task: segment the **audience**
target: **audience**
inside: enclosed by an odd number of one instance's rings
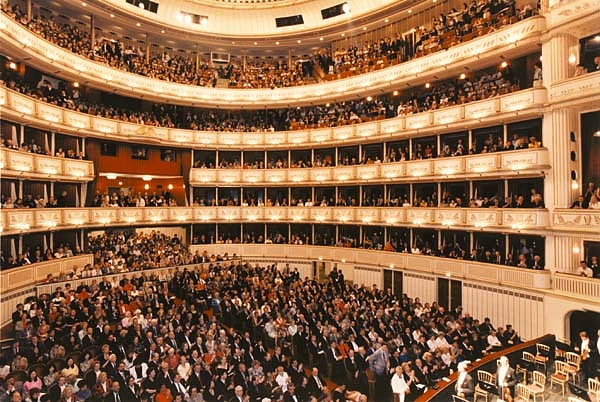
[[[71,23],[58,23],[53,15],[37,15],[28,21],[27,14],[16,5],[11,7],[6,1],[2,3],[3,11],[36,34],[49,41],[74,53],[121,70],[162,80],[191,85],[216,87],[222,79],[232,88],[275,88],[295,86],[316,82],[313,65],[317,63],[328,80],[368,72],[447,48],[485,34],[521,19],[534,15],[536,11],[528,4],[521,10],[516,9],[514,0],[487,0],[479,3],[464,4],[461,10],[454,9],[448,14],[442,14],[429,24],[416,27],[411,32],[414,36],[413,40],[405,40],[400,32],[376,41],[366,40],[347,49],[339,48],[332,52],[322,49],[311,59],[303,59],[292,62],[278,58],[270,62],[254,62],[246,60],[236,63],[223,64],[203,61],[190,54],[173,55],[171,51],[159,50],[153,54],[146,54],[146,50],[139,46],[124,45],[119,37],[101,37],[93,43],[88,29],[82,29]]]
[[[493,330],[501,348],[520,342],[518,335],[510,326],[494,328],[487,318],[482,324],[458,307],[449,311],[435,302],[431,304],[393,295],[389,290],[346,284],[342,271],[332,270],[326,283],[301,277],[297,269],[255,265],[201,254],[198,260],[207,261],[193,267],[176,268],[167,274],[140,274],[128,279],[111,276],[87,285],[58,287],[54,293],[30,298],[18,306],[12,316],[16,339],[3,357],[13,370],[24,370],[31,381],[10,388],[8,394],[12,401],[16,392],[24,398],[43,392],[53,401],[75,394],[83,400],[201,401],[221,401],[236,397],[251,401],[278,400],[294,394],[301,401],[344,401],[349,397],[366,399],[369,392],[367,373],[369,367],[376,370],[378,386],[368,400],[387,400],[391,394],[390,379],[401,365],[411,393],[415,397],[457,368],[460,361],[477,359],[491,352],[487,337]],[[119,233],[108,236],[109,244],[134,245],[132,238],[119,240]],[[160,252],[152,250],[148,255],[151,261],[160,257]],[[383,359],[382,369],[377,369],[379,356]],[[337,380],[334,386],[325,377]]]

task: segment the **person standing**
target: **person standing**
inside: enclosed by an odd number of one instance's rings
[[[406,394],[410,393],[410,385],[405,380],[403,374],[403,370],[400,365],[395,368],[395,373],[392,377],[391,381],[391,385],[393,398],[393,402],[404,402],[405,400]],[[413,381],[411,379],[409,382]]]
[[[498,391],[498,395],[504,395],[507,388],[511,390],[511,394],[513,394],[512,389],[516,383],[516,379],[514,369],[510,367],[508,358],[505,356],[501,356],[499,360],[500,360],[500,365],[497,370],[496,378]]]

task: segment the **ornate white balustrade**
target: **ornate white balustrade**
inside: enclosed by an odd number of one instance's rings
[[[361,94],[368,90],[384,89],[419,78],[434,74],[443,74],[444,66],[461,62],[465,63],[495,58],[509,51],[514,54],[516,50],[524,54],[535,49],[545,28],[545,20],[541,17],[533,17],[505,27],[497,31],[433,54],[391,67],[349,78],[323,83],[286,88],[266,89],[230,89],[193,86],[173,83],[150,78],[114,69],[104,64],[92,61],[61,48],[39,37],[3,13],[0,16],[0,30],[3,35],[3,44],[7,52],[30,58],[29,62],[42,68],[52,68],[52,71],[60,70],[63,75],[79,81],[89,81],[88,85],[115,90],[120,93],[157,100],[169,99],[199,105],[232,107],[252,105],[257,107],[295,104],[315,102],[325,102],[341,95]],[[429,117],[410,118],[411,124],[419,125],[431,119]]]
[[[29,179],[56,179],[64,181],[71,181],[86,182],[94,179],[94,169],[93,162],[89,161],[63,158],[36,154],[5,148],[0,148],[0,163],[1,175],[4,177],[25,177]]]
[[[596,237],[600,237],[600,209],[555,209],[552,213],[552,226],[557,230],[572,232],[587,232],[596,235]]]
[[[266,186],[274,183],[291,184],[325,184],[338,185],[351,182],[378,182],[419,181],[426,177],[441,179],[456,177],[463,178],[522,175],[527,173],[538,174],[540,170],[549,169],[549,157],[547,148],[538,148],[489,154],[471,155],[447,158],[377,164],[320,168],[260,169],[216,169],[194,168],[190,170],[190,184],[199,187],[218,184],[239,186],[244,185],[261,185]]]
[[[46,209],[5,209],[0,212],[2,234],[21,233],[51,229],[128,225],[163,224],[249,222],[330,223],[332,224],[417,226],[474,230],[484,227],[494,230],[512,231],[523,230],[545,231],[548,226],[548,211],[544,209],[497,209],[401,207],[397,208],[353,207],[180,207],[158,208],[148,207],[144,208],[68,208]]]
[[[485,120],[486,125],[541,116],[546,98],[545,88],[527,89],[495,98],[423,113],[348,126],[295,131],[257,133],[243,132],[214,132],[174,129],[142,125],[94,116],[51,105],[0,86],[0,103],[4,117],[8,119],[33,125],[44,129],[80,135],[86,135],[121,141],[125,140],[179,146],[201,146],[205,148],[224,148],[263,149],[270,146],[274,148],[304,148],[308,145],[322,145],[335,146],[363,140],[382,140],[388,141],[431,132],[437,134],[442,129],[448,130],[461,128],[466,125],[473,126],[482,125],[481,120]]]
[[[595,102],[596,106],[600,100],[600,71],[590,73],[567,79],[553,84],[548,91],[548,101],[551,103],[555,103],[568,101],[583,102]]]

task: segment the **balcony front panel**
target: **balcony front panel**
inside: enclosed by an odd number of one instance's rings
[[[589,300],[593,300],[597,301],[600,300],[600,280],[587,278],[585,278],[571,274],[556,272],[553,279],[553,289],[558,292],[565,294],[571,295],[575,294],[581,296],[589,301]]]
[[[333,180],[337,182],[341,182],[355,180],[357,176],[356,173],[356,166],[338,166],[333,169]]]
[[[264,183],[265,181],[265,170],[263,169],[246,169],[242,170],[242,181],[245,183],[251,184],[258,183]]]
[[[466,224],[477,228],[494,227],[500,226],[502,222],[502,210],[498,209],[481,209],[469,208],[466,214]]]
[[[465,119],[479,119],[487,117],[492,116],[500,111],[500,102],[496,99],[488,99],[488,100],[471,103],[465,105],[464,113]]]
[[[265,221],[265,209],[261,207],[248,207],[246,208],[242,208],[241,213],[241,217],[244,222]]]
[[[435,212],[435,222],[436,224],[448,227],[463,226],[466,222],[467,210],[462,208],[437,208]]]
[[[568,101],[593,102],[597,105],[600,97],[600,72],[596,71],[591,73],[572,78],[570,78],[554,84],[549,88],[548,95],[548,99],[550,103],[556,103]]]
[[[327,168],[311,168],[310,171],[310,180],[313,182],[329,182],[332,180],[333,172],[334,168],[325,167]]]
[[[406,175],[416,177],[427,176],[431,176],[433,173],[433,160],[424,160],[422,161],[411,161],[407,163],[406,168]]]
[[[433,224],[435,219],[435,208],[407,208],[407,222],[417,226]]]
[[[313,169],[303,168],[300,168],[296,169],[289,169],[287,174],[288,178],[288,181],[296,183],[302,183],[309,182],[310,180],[311,170]]]
[[[549,224],[549,215],[547,209],[502,209],[502,222],[504,227],[510,227],[514,229],[535,228],[546,228]]]
[[[145,210],[141,208],[119,208],[118,213],[119,214],[118,221],[124,223],[132,224],[145,221],[146,217]]]
[[[357,165],[356,168],[356,177],[362,181],[379,179],[381,175],[380,172],[381,164],[377,164]]]
[[[380,213],[381,209],[379,208],[368,208],[363,207],[356,210],[355,219],[358,222],[365,224],[379,223],[381,221],[380,217]]]
[[[242,169],[217,169],[217,183],[231,184],[242,183]]]
[[[445,108],[447,109],[442,109],[434,111],[433,116],[433,124],[442,126],[443,125],[458,122],[464,119],[464,108]]]
[[[25,152],[5,148],[0,150],[0,166],[2,176],[7,177],[24,177],[42,179],[59,179],[71,181],[81,181],[83,182],[93,180],[94,174],[93,162],[81,160],[69,159]]]
[[[266,183],[282,183],[288,181],[288,170],[286,169],[271,169],[267,171],[265,175]]]
[[[552,214],[552,227],[557,230],[573,232],[586,232],[595,235],[596,237],[600,237],[600,209],[555,209]]]
[[[2,209],[2,230],[3,234],[20,233],[27,231],[42,231],[51,228],[57,230],[75,227],[91,227],[117,225],[176,224],[228,222],[236,223],[252,221],[261,222],[302,223],[313,224],[326,223],[356,225],[402,226],[420,226],[447,229],[476,230],[486,227],[507,232],[520,232],[535,233],[546,232],[551,228],[547,226],[549,212],[544,209],[534,210],[522,209],[434,208],[406,207],[299,207],[245,207],[228,206],[224,207],[205,207],[79,208],[31,209]]]
[[[448,158],[443,158],[434,160],[434,175],[444,176],[460,174],[464,173],[465,167],[465,158],[450,157]]]
[[[3,13],[0,16],[0,28],[10,55],[31,58],[39,68],[52,68],[52,71],[60,70],[68,78],[90,81],[91,86],[111,88],[122,94],[134,94],[155,100],[173,99],[183,103],[215,106],[219,105],[231,107],[253,105],[257,107],[267,105],[285,105],[329,100],[341,93],[347,95],[363,93],[366,89],[371,90],[383,89],[393,85],[424,77],[438,70],[442,66],[462,62],[470,62],[479,59],[496,57],[510,49],[514,52],[514,44],[518,41],[520,51],[526,52],[534,49],[545,27],[545,20],[541,17],[530,18],[505,27],[497,31],[433,54],[391,67],[344,79],[317,84],[275,89],[236,89],[201,87],[172,83],[113,69],[108,66],[79,56],[42,39]]]
[[[510,152],[501,154],[501,169],[508,171],[521,171],[529,169],[541,168],[545,168],[549,167],[549,155],[547,149],[538,148],[534,149],[530,149],[525,152]]]
[[[547,92],[544,88],[528,89],[509,94],[490,100],[479,101],[463,105],[457,105],[433,112],[427,112],[384,120],[330,128],[321,128],[297,131],[261,132],[213,132],[188,130],[142,125],[94,116],[52,106],[14,91],[2,88],[9,102],[3,109],[5,118],[21,123],[29,124],[47,130],[64,132],[65,134],[86,135],[118,141],[129,141],[155,143],[180,147],[189,147],[200,146],[204,149],[263,149],[267,147],[275,149],[297,149],[326,143],[333,146],[346,144],[350,139],[357,143],[366,139],[388,141],[395,139],[406,138],[409,133],[414,135],[414,127],[419,126],[419,133],[439,134],[440,129],[451,131],[451,124],[436,124],[431,117],[434,113],[450,114],[466,116],[454,125],[482,125],[480,113],[471,114],[467,113],[469,107],[485,106],[491,101],[505,104],[506,110],[494,107],[490,117],[486,119],[485,125],[505,123],[512,120],[516,121],[541,115]],[[49,107],[58,121],[49,121],[45,116]],[[515,112],[510,110],[524,104],[526,108]],[[405,126],[408,120],[411,126]]]
[[[496,154],[483,154],[479,155],[470,155],[465,161],[466,171],[470,173],[483,173],[492,171],[496,171],[501,166],[499,162],[499,156]]]

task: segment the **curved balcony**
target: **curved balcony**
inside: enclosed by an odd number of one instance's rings
[[[0,167],[2,176],[10,178],[20,178],[77,182],[86,182],[94,180],[94,167],[93,162],[89,161],[63,158],[36,154],[4,148],[0,148]]]
[[[0,16],[0,30],[4,36],[3,45],[7,52],[19,59],[27,58],[32,65],[43,70],[52,71],[64,78],[76,81],[86,81],[86,85],[107,89],[122,95],[137,97],[161,102],[167,100],[182,104],[190,104],[195,106],[248,107],[259,108],[307,104],[360,95],[386,89],[393,85],[404,84],[426,79],[434,74],[439,76],[455,74],[459,67],[452,71],[452,65],[476,63],[478,68],[496,63],[499,56],[510,57],[535,51],[545,28],[544,17],[532,17],[476,39],[433,54],[388,68],[353,77],[324,83],[277,89],[246,89],[242,90],[200,87],[167,82],[113,69],[106,65],[92,61],[61,48],[39,37],[3,13]]]
[[[428,227],[446,229],[501,231],[516,232],[545,231],[549,224],[549,214],[547,209],[491,209],[469,208],[367,207],[179,207],[159,208],[148,207],[144,208],[71,208],[25,209],[5,209],[1,211],[0,229],[4,235],[39,231],[78,228],[165,224],[260,222],[271,223],[298,223],[399,226],[414,227]]]
[[[440,180],[449,180],[473,178],[539,175],[541,170],[549,169],[549,155],[546,147],[513,151],[455,157],[377,164],[315,168],[259,169],[216,169],[194,168],[190,169],[190,185],[198,187],[217,184],[237,186],[310,185],[337,185],[357,183],[364,184],[394,182],[419,182],[425,179]]]
[[[197,146],[206,149],[242,149],[246,150],[283,149],[295,149],[313,146],[338,146],[369,141],[389,141],[418,135],[437,134],[441,131],[464,130],[465,126],[473,127],[505,123],[512,120],[521,120],[542,115],[547,91],[542,88],[532,88],[494,98],[417,114],[347,126],[294,131],[270,132],[215,132],[175,129],[142,125],[94,116],[55,106],[24,95],[6,88],[0,87],[0,104],[4,118],[48,130],[59,131],[66,134],[82,135],[115,140],[183,147]]]
[[[600,101],[600,72],[597,71],[568,79],[552,84],[548,91],[548,99],[549,103],[555,103],[564,102],[581,104],[582,103],[590,103],[593,107],[597,106]]]

